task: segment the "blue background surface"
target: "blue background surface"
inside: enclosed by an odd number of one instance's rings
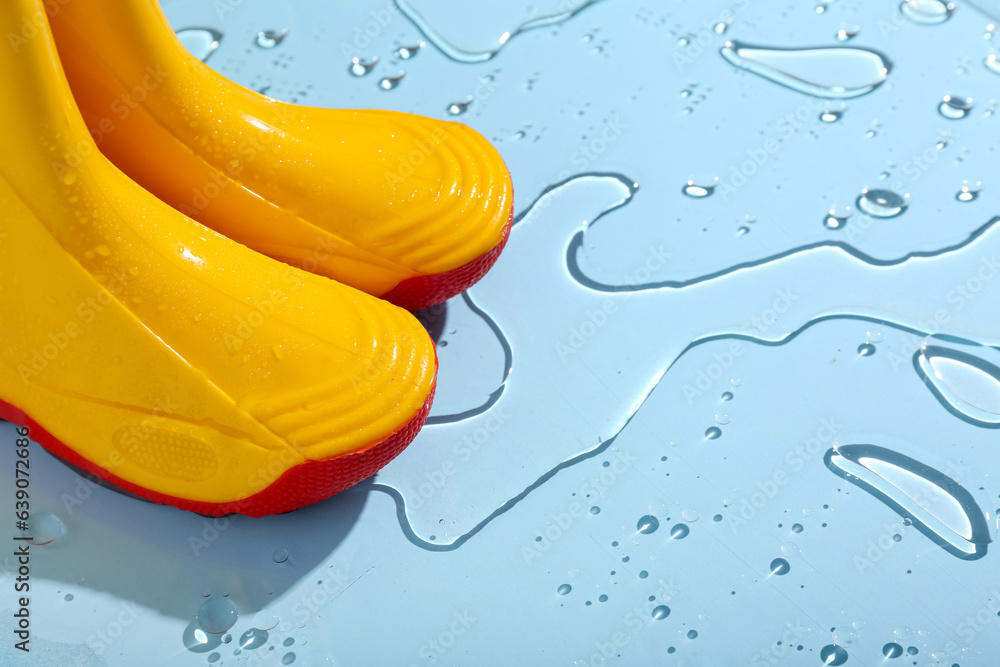
[[[70,665],[765,665],[995,665],[1000,654],[1000,581],[987,542],[998,533],[1000,388],[1000,304],[997,155],[1000,144],[1000,74],[984,64],[1000,47],[996,3],[961,3],[943,23],[919,24],[892,2],[647,2],[604,0],[520,34],[515,27],[571,5],[474,2],[371,2],[167,0],[163,6],[176,29],[213,28],[224,35],[206,63],[243,85],[283,100],[319,106],[395,109],[468,123],[496,144],[514,176],[517,222],[499,264],[478,286],[421,316],[438,341],[440,382],[429,426],[381,474],[328,501],[281,517],[214,519],[134,500],[88,482],[39,448],[33,454],[34,508],[58,516],[63,534],[33,551],[33,664]],[[727,39],[770,48],[842,47],[875,50],[892,62],[886,81],[867,94],[842,100],[807,94],[732,65],[719,54]],[[825,460],[835,448],[872,444],[921,463],[921,469],[881,468],[894,505],[861,480],[837,476]],[[229,596],[240,616],[225,635],[201,634],[195,618],[202,603]],[[892,218],[867,215],[856,204],[864,188],[910,196],[905,212]],[[976,362],[921,366],[921,346],[930,340]],[[955,556],[965,522],[986,522],[975,559]],[[965,118],[949,119],[937,110],[945,94],[974,100]],[[256,45],[259,30],[289,30],[273,49]],[[351,58],[380,60],[364,77],[349,73]],[[823,225],[829,210],[853,211],[839,230]],[[1,476],[12,489],[13,448],[4,448]],[[964,504],[942,489],[942,474],[965,490]],[[689,181],[715,190],[699,199],[681,191]],[[22,664],[5,639],[0,663]],[[979,194],[970,202],[955,198],[965,183]],[[13,425],[0,424],[0,442],[14,442]],[[849,71],[834,59],[826,83]],[[390,91],[379,82],[404,74]],[[396,52],[423,43],[409,59]],[[9,556],[0,578],[11,583]]]

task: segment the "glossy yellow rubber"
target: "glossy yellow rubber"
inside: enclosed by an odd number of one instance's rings
[[[406,279],[449,272],[489,252],[502,241],[513,203],[510,176],[497,151],[477,132],[461,124],[390,111],[326,109],[298,106],[271,99],[231,82],[189,54],[179,42],[155,0],[71,0],[52,16],[52,25],[71,85],[88,125],[100,139],[101,150],[128,175],[163,200],[210,227],[267,255],[381,296]]]
[[[260,492],[290,467],[362,450],[401,429],[424,407],[434,388],[436,363],[433,342],[410,313],[354,289],[265,257],[199,224],[161,202],[124,175],[98,151],[78,111],[61,69],[41,0],[4,0],[0,5],[0,32],[11,42],[0,49],[0,76],[9,94],[0,111],[4,148],[0,160],[0,291],[4,313],[0,320],[0,401],[17,407],[77,454],[131,485],[169,496],[207,503],[234,502]]]

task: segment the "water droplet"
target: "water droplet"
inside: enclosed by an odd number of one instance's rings
[[[282,658],[281,665],[289,665],[294,663],[296,659],[295,653],[291,652],[285,654]]]
[[[957,97],[950,95],[945,95],[938,107],[939,114],[944,117],[953,120],[961,119],[967,116],[974,106],[972,98],[967,98]]]
[[[199,627],[205,632],[211,634],[221,634],[233,627],[239,617],[238,608],[229,598],[221,597],[209,599],[200,606],[196,614],[196,620]]]
[[[670,534],[671,538],[676,539],[682,539],[688,536],[690,532],[690,528],[684,524],[675,524],[671,529]]]
[[[689,197],[696,198],[703,198],[713,195],[716,186],[715,183],[708,185],[696,185],[693,181],[689,180],[682,189],[682,193]]]
[[[52,544],[61,538],[64,532],[64,527],[62,521],[54,514],[50,512],[38,512],[29,516],[28,521],[28,531],[22,531],[24,535],[32,538],[28,543],[32,545],[39,546]]]
[[[750,232],[750,231],[749,227],[743,226],[742,226],[737,229],[737,234],[742,236]]]
[[[659,522],[657,518],[651,515],[645,515],[639,519],[637,525],[637,530],[641,533],[646,534],[650,534],[656,531],[659,527]]]
[[[646,579],[648,576],[648,572],[644,570],[641,570],[639,574],[639,578],[642,579]]]
[[[651,615],[654,620],[662,620],[668,617],[670,613],[670,608],[665,605],[659,605],[653,609]]]
[[[860,32],[860,28],[857,26],[845,27],[839,29],[836,35],[836,40],[843,42],[848,41],[856,37]]]
[[[883,334],[879,331],[866,331],[866,341],[875,344],[880,343],[883,339]]]
[[[203,62],[207,61],[210,56],[219,48],[223,33],[211,28],[194,27],[178,30],[175,34],[182,44],[190,53]]]
[[[379,62],[378,56],[375,56],[367,62],[358,57],[354,57],[348,69],[349,73],[357,77],[361,77],[367,75]]]
[[[933,339],[923,345],[916,359],[918,372],[928,387],[945,408],[957,416],[976,425],[993,428],[1000,427],[1000,353],[989,347],[953,345]]]
[[[695,639],[699,636],[697,631],[692,629],[688,631],[687,635],[688,639]]]
[[[819,119],[823,122],[828,123],[836,122],[841,119],[843,115],[843,111],[838,109],[827,109],[820,113]]]
[[[890,658],[897,658],[903,656],[903,647],[897,643],[891,642],[885,644],[882,649],[883,656]]]
[[[269,633],[265,630],[253,628],[248,630],[241,635],[239,642],[240,648],[246,650],[253,650],[265,645],[269,637]]]
[[[901,13],[908,18],[919,24],[930,25],[942,23],[950,18],[955,8],[954,4],[950,2],[946,3],[939,0],[905,0],[900,6]]]
[[[790,570],[790,565],[787,560],[780,558],[775,558],[770,565],[770,570],[772,574],[780,576],[787,574]]]
[[[927,537],[953,555],[966,560],[978,559],[986,554],[988,544],[991,540],[983,512],[967,490],[945,474],[921,462],[889,449],[869,444],[837,446],[828,451],[823,460],[831,471],[875,496],[904,518],[908,518]]]
[[[716,23],[713,29],[717,35],[723,35],[727,30],[729,26],[729,23],[723,21],[719,21],[721,22]]]
[[[74,595],[70,593],[69,593],[64,596],[64,600],[68,602],[74,600]]]
[[[733,399],[733,393],[729,391],[725,392],[721,395],[721,399],[724,401],[729,401]]]
[[[986,68],[995,73],[1000,74],[1000,60],[996,54],[990,54],[984,61]]]
[[[723,413],[719,413],[715,415],[716,423],[720,425],[725,425],[729,424],[731,420],[728,414]]]
[[[795,533],[799,533],[803,532],[803,527],[801,524],[795,523],[792,527],[792,531]]]
[[[968,181],[963,181],[963,184],[961,188],[956,194],[956,199],[961,202],[970,202],[977,199],[981,190],[981,182],[978,181],[970,185]]]
[[[569,594],[572,590],[572,586],[568,584],[561,584],[557,589],[557,593],[563,596]]]
[[[277,46],[288,36],[289,32],[286,28],[280,31],[268,30],[258,32],[255,42],[258,47],[264,49],[271,49]]]
[[[870,343],[863,343],[858,348],[858,353],[862,356],[870,356],[875,354],[876,350],[875,346]]]
[[[393,53],[398,59],[407,60],[413,58],[426,44],[425,42],[421,41],[412,46],[402,46]]]
[[[909,194],[899,195],[893,191],[881,189],[870,189],[864,188],[856,201],[856,206],[863,212],[870,216],[880,218],[894,218],[904,213],[910,202]]]
[[[824,226],[829,229],[840,229],[846,225],[848,220],[853,214],[853,209],[849,206],[844,207],[834,207],[829,210],[823,221]]]
[[[820,657],[826,667],[836,667],[847,662],[849,656],[847,651],[843,648],[837,645],[830,644],[823,647],[820,652]]]
[[[279,548],[274,551],[273,555],[273,559],[275,563],[283,563],[287,561],[289,557],[289,552],[283,548]]]
[[[466,101],[453,103],[447,108],[448,113],[452,115],[460,115],[465,113],[474,100],[470,95]]]
[[[260,611],[254,616],[253,623],[254,628],[265,631],[270,630],[277,626],[280,621],[280,619],[277,613],[271,609],[265,608]]]
[[[391,90],[397,87],[404,77],[406,73],[400,72],[396,77],[383,77],[379,83],[379,87],[384,90]]]
[[[713,426],[707,429],[705,433],[705,438],[714,440],[721,437],[722,433],[721,429]]]
[[[803,93],[826,98],[849,98],[859,96],[871,91],[887,80],[892,66],[888,59],[875,51],[850,47],[830,47],[795,49],[784,49],[753,46],[733,41],[727,43],[720,52],[731,64]]]
[[[232,635],[230,634],[226,634],[221,639],[222,643],[227,644],[231,643],[232,639]]]

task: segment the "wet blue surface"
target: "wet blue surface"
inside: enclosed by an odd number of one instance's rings
[[[504,664],[627,665],[993,665],[1000,650],[1000,587],[995,576],[1000,427],[1000,185],[995,164],[1000,137],[997,3],[910,3],[850,1],[649,3],[603,0],[586,6],[409,0],[357,3],[166,0],[165,9],[187,45],[228,77],[276,98],[321,106],[392,108],[466,122],[497,144],[514,176],[517,221],[503,257],[479,286],[420,316],[439,343],[439,389],[429,424],[403,454],[372,480],[321,504],[279,517],[210,519],[137,501],[95,485],[36,447],[33,463],[36,521],[51,541],[34,549],[34,665],[500,665]],[[19,660],[4,642],[0,662]]]

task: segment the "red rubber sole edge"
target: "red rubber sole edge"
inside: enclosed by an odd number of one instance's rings
[[[491,250],[461,266],[443,273],[410,277],[404,280],[387,293],[379,297],[410,311],[416,311],[439,304],[460,293],[480,280],[497,261],[509,238],[513,220],[513,205],[500,241]]]
[[[54,454],[84,470],[113,484],[118,487],[154,502],[205,515],[216,516],[234,513],[258,517],[288,512],[326,499],[373,475],[405,449],[417,434],[426,421],[436,389],[436,383],[423,405],[410,421],[382,440],[366,448],[321,461],[307,461],[287,470],[267,487],[252,496],[234,502],[216,503],[191,500],[153,491],[122,479],[78,454],[53,436],[32,418],[18,408],[0,400],[0,418],[29,428],[29,437]]]

